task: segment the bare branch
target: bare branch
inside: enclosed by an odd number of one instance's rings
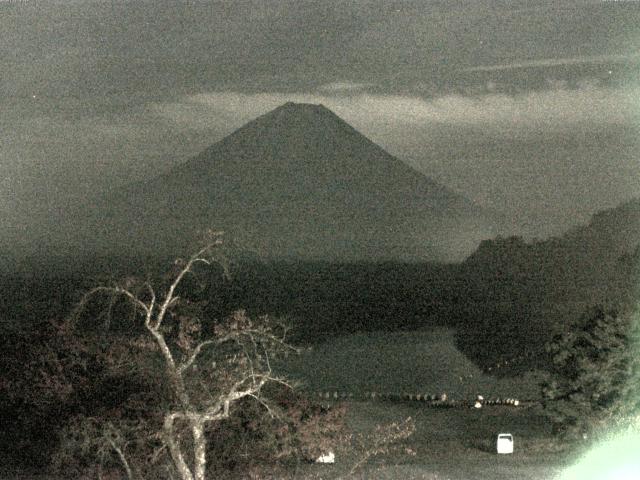
[[[203,348],[209,345],[218,343],[212,340],[208,340],[200,343],[193,351],[189,357],[186,362],[179,366],[177,370],[180,375],[189,368],[193,364],[197,357],[199,355]]]
[[[156,295],[154,290],[151,284],[147,283],[146,285],[149,291],[151,296],[151,300],[147,312],[146,310],[145,323],[146,328],[150,330],[152,327],[152,317],[153,313],[156,303]]]
[[[269,359],[269,355],[267,350],[265,346],[263,344],[264,356],[267,366],[268,371],[271,372],[272,370]]]
[[[167,310],[175,301],[174,292],[186,274],[190,272],[194,264],[200,262],[210,265],[210,261],[203,257],[204,254],[212,250],[216,246],[222,244],[222,240],[219,238],[204,247],[192,256],[185,266],[180,271],[170,286],[161,307],[156,319],[155,329],[159,329],[161,325]]]
[[[132,293],[128,290],[121,287],[115,287],[112,289],[115,293],[123,295],[127,297],[137,306],[143,309],[143,310],[148,316],[151,312],[150,307]]]
[[[104,331],[108,331],[110,326],[112,315],[113,309],[117,299],[117,295],[113,294],[109,300],[109,303],[107,307],[104,311],[98,318],[99,319],[104,317]],[[134,309],[135,311],[135,306]]]
[[[268,413],[271,418],[279,418],[279,416],[275,414],[273,410],[269,404],[261,397],[257,395],[253,394],[251,394],[247,395],[253,398],[258,402],[266,409]]]
[[[122,295],[128,298],[134,306],[134,307],[142,309],[146,316],[150,315],[150,306],[146,304],[130,291],[120,286],[110,287],[100,286],[92,289],[84,294],[82,298],[70,316],[70,326],[73,326],[91,299],[98,294],[105,293],[115,296]],[[110,302],[108,309],[109,311],[113,306],[114,300],[112,299]]]
[[[282,378],[272,376],[269,374],[252,374],[244,377],[233,385],[226,394],[221,395],[216,403],[203,414],[206,421],[212,421],[224,419],[229,417],[230,408],[233,403],[245,397],[249,396],[256,398],[261,389],[269,382],[279,383],[289,388],[293,388],[292,385]],[[250,386],[242,388],[247,382],[251,382]]]
[[[248,337],[255,347],[255,336],[265,339],[294,352],[299,353],[300,350],[286,343],[276,336],[264,330],[254,329],[242,329],[244,330],[234,331],[229,333],[215,340],[209,340],[201,342],[193,351],[187,360],[177,369],[179,373],[182,373],[192,366],[198,356],[205,347],[212,345],[218,346],[230,341],[236,341],[242,337]],[[266,353],[266,348],[263,344],[263,350],[264,348]]]
[[[113,440],[114,439],[109,438],[108,441],[113,449],[117,454],[126,472],[128,480],[133,480],[133,475],[132,470],[129,464],[123,451]]]
[[[276,345],[286,351],[291,351],[299,354],[301,350],[289,344],[284,341],[284,336],[281,337],[273,333],[270,328],[266,327],[260,328],[243,328],[235,332],[231,332],[222,337],[220,337],[216,343],[221,344],[231,340],[235,340],[243,336],[246,337],[252,337],[253,342],[256,338],[264,342],[270,342]]]

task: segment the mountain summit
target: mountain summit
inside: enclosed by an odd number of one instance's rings
[[[131,185],[108,197],[96,209],[84,243],[96,238],[95,249],[121,250],[147,253],[184,250],[199,230],[210,228],[223,230],[266,257],[352,261],[361,260],[457,260],[470,253],[482,239],[493,237],[496,232],[490,215],[463,197],[452,192],[411,168],[379,147],[322,105],[287,103],[255,119],[185,163],[152,180]]]

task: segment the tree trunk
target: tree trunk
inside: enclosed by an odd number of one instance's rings
[[[206,439],[204,435],[204,421],[195,421],[192,427],[192,431],[194,443],[195,463],[195,480],[205,480],[206,468]]]
[[[179,473],[182,480],[194,480],[193,474],[186,463],[182,454],[181,448],[179,444],[179,440],[174,436],[173,423],[175,418],[171,415],[168,415],[165,419],[164,425],[165,435],[165,440],[168,446],[173,462]]]

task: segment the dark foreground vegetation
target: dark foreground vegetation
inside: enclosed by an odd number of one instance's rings
[[[328,345],[352,333],[413,331],[445,326],[455,332],[456,347],[486,374],[508,377],[536,369],[549,372],[539,391],[551,434],[580,438],[586,432],[609,425],[610,419],[637,415],[638,404],[628,401],[637,391],[640,368],[629,355],[637,338],[633,320],[638,261],[638,202],[596,216],[592,224],[558,239],[528,243],[516,237],[483,242],[475,253],[461,264],[262,262],[232,257],[232,262],[209,265],[184,279],[177,294],[181,303],[164,335],[173,338],[172,350],[187,359],[203,339],[243,325],[263,325],[261,319],[283,319],[291,328],[286,344],[301,346]],[[0,460],[5,468],[81,472],[99,465],[104,471],[127,471],[118,451],[134,457],[138,474],[159,475],[159,471],[144,471],[143,465],[166,465],[158,459],[171,457],[162,438],[152,434],[162,429],[159,415],[181,395],[169,392],[162,363],[149,343],[135,343],[145,335],[144,313],[120,294],[86,301],[85,293],[97,285],[125,289],[147,306],[152,299],[143,287],[151,283],[166,292],[168,278],[184,265],[163,259],[105,259],[91,263],[76,262],[64,269],[35,267],[6,273],[0,278],[3,293],[0,305],[3,356],[0,361],[1,431]],[[265,468],[297,468],[320,453],[317,446],[338,445],[351,435],[342,409],[329,409],[273,376],[274,383],[239,400],[228,419],[205,428],[210,470],[236,475]],[[232,380],[218,358],[202,357],[210,368],[202,385],[195,386],[198,409],[209,405],[202,392]],[[390,452],[387,442],[401,440],[416,427],[399,421],[387,432],[380,452]],[[234,343],[240,351],[223,350],[223,358],[249,358],[267,368],[262,355],[245,357],[248,343]],[[235,364],[233,372],[247,371],[248,363]],[[83,310],[76,309],[84,297]]]

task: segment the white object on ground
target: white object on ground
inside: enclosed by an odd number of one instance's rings
[[[321,456],[316,459],[316,463],[335,463],[335,456],[334,452],[330,451],[329,453],[321,455]]]
[[[497,441],[497,454],[509,454],[513,453],[514,442],[512,434],[507,433],[499,433]]]

